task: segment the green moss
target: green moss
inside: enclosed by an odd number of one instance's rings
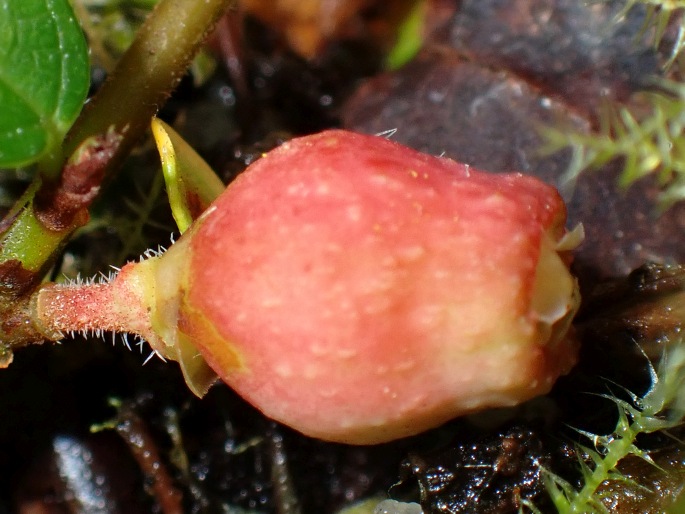
[[[632,9],[638,6],[644,6],[646,10],[646,15],[642,33],[647,33],[651,35],[655,47],[659,47],[662,43],[668,28],[671,26],[677,27],[677,34],[675,39],[671,46],[669,57],[665,65],[667,69],[680,59],[683,49],[685,49],[685,19],[683,15],[685,11],[685,1],[681,0],[626,0],[624,8],[619,13],[617,17],[619,21]]]
[[[650,365],[652,385],[642,398],[628,391],[631,402],[608,395],[604,396],[616,404],[618,411],[618,421],[613,432],[607,435],[600,435],[579,431],[593,446],[580,446],[580,453],[587,457],[579,461],[582,478],[582,487],[577,488],[563,478],[548,471],[544,473],[546,487],[559,514],[585,514],[610,512],[603,502],[599,487],[607,481],[627,482],[631,480],[619,472],[617,467],[620,461],[630,455],[638,457],[654,465],[649,453],[636,445],[636,439],[642,434],[666,431],[682,424],[685,413],[685,341],[679,341],[669,348],[662,358],[657,370]],[[524,502],[521,512],[528,510],[537,514],[542,512],[529,502]]]
[[[658,91],[641,93],[642,114],[638,116],[631,108],[606,106],[599,115],[600,127],[598,132],[586,132],[550,127],[544,130],[543,135],[547,143],[546,150],[551,152],[567,148],[572,148],[572,159],[566,175],[566,181],[575,181],[584,170],[599,168],[611,161],[619,158],[623,160],[623,169],[619,184],[626,187],[643,177],[654,174],[664,189],[660,199],[662,208],[666,208],[676,201],[685,198],[685,138],[683,134],[685,127],[685,84],[661,80]]]

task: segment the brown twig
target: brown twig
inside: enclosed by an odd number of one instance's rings
[[[118,413],[115,429],[127,444],[145,476],[151,479],[152,484],[151,488],[154,496],[164,514],[183,514],[182,499],[182,494],[174,485],[173,480],[169,474],[166,466],[159,453],[155,440],[149,432],[145,423],[134,411],[130,405],[122,405]]]

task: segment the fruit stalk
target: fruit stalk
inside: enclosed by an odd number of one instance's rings
[[[98,282],[94,280],[64,284],[48,284],[42,287],[34,297],[34,320],[40,332],[49,340],[58,340],[69,334],[81,333],[85,335],[94,334],[99,335],[105,332],[122,332],[134,334],[144,339],[157,340],[152,328],[149,313],[149,301],[154,298],[145,279],[146,273],[152,262],[144,261],[127,264],[115,277]]]

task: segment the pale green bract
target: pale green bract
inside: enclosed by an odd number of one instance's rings
[[[86,97],[89,85],[89,65],[87,45],[82,31],[75,18],[68,0],[0,0],[0,113],[0,167],[7,168],[27,165],[44,158],[57,151],[66,133],[79,113]]]
[[[211,168],[179,134],[170,126],[155,117],[151,124],[152,133],[157,145],[162,163],[162,168],[168,196],[173,216],[181,233],[185,232],[196,218],[224,191],[225,186]]]

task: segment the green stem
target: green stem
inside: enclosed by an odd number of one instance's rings
[[[632,430],[629,427],[616,434],[616,438],[609,444],[607,453],[597,465],[590,476],[586,478],[584,486],[578,493],[571,503],[569,513],[572,514],[584,514],[591,503],[594,496],[598,488],[609,476],[610,471],[616,468],[618,462],[631,453],[638,431]]]
[[[62,233],[58,231],[50,231],[36,218],[31,204],[21,211],[10,228],[3,236],[4,240],[11,243],[0,246],[0,263],[11,261],[19,261],[27,271],[39,272],[51,258],[53,250],[61,244]]]
[[[98,162],[90,166],[82,161],[75,180],[73,172],[71,178],[95,191],[104,179],[119,166],[146,130],[152,117],[164,103],[184,74],[193,57],[218,18],[233,0],[162,0],[157,6],[140,29],[134,42],[121,59],[113,73],[84,110],[64,142],[62,155],[71,157],[84,142],[105,140],[109,143],[104,152],[92,151],[92,158]],[[4,231],[0,243],[0,276],[6,278],[2,268],[10,259],[13,271],[19,263],[23,276],[8,279],[23,282],[23,286],[14,289],[24,291],[37,284],[71,233],[88,219],[87,210],[95,195],[86,194],[76,213],[63,223],[46,223],[46,219],[58,217],[65,207],[51,203],[52,199],[60,199],[60,192],[70,186],[63,180],[57,180],[48,172],[37,178],[32,188],[47,201],[34,202],[34,194],[22,197],[22,205],[13,211],[21,210]],[[61,198],[73,196],[70,190]]]
[[[12,341],[29,341],[33,332],[22,328],[32,324],[29,294],[38,284],[73,231],[87,221],[89,207],[104,180],[119,166],[146,130],[152,117],[167,99],[186,71],[193,57],[217,20],[233,0],[162,0],[141,27],[132,45],[122,57],[115,70],[82,113],[63,144],[61,154],[70,161],[64,168],[52,160],[43,168],[30,188],[0,226],[0,356],[0,367],[8,365],[12,358],[10,345]],[[69,198],[77,197],[76,206]],[[55,171],[61,169],[61,174],[58,178]]]
[[[219,17],[233,0],[164,0],[159,3],[138,32],[135,40],[129,49],[122,57],[113,73],[84,111],[68,135],[65,145],[65,155],[71,155],[82,142],[88,138],[104,134],[112,127],[123,136],[120,146],[106,167],[108,172],[117,167],[146,130],[152,117],[164,103],[185,73],[193,57]]]

